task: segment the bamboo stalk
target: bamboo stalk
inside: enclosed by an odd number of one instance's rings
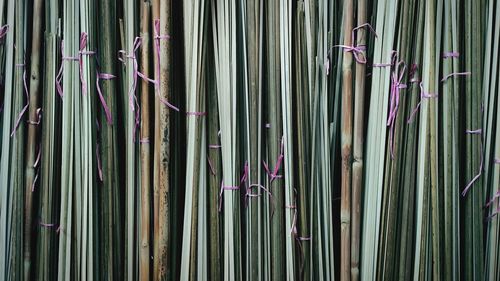
[[[31,191],[35,176],[35,169],[34,165],[36,156],[37,125],[29,123],[26,149],[25,186],[25,224],[24,229],[25,233],[24,238],[24,253],[25,258],[24,279],[29,280],[32,273],[31,265],[32,261],[31,258],[36,255],[31,253],[33,246],[32,247],[33,236],[32,232],[33,226],[32,222],[33,212],[33,194]],[[41,50],[42,6],[42,0],[37,0],[33,2],[33,33],[31,50],[31,68],[30,83],[29,87],[30,91],[28,118],[36,122],[37,118],[37,112],[39,96],[40,54]]]
[[[157,188],[159,197],[158,202],[158,242],[158,255],[154,258],[159,260],[155,280],[165,280],[169,278],[171,269],[169,265],[170,261],[169,256],[169,250],[170,232],[171,228],[170,223],[170,187],[169,176],[170,154],[170,109],[164,105],[160,105],[159,110],[159,118],[154,121],[159,123],[159,134],[155,136],[155,142],[160,143],[160,150],[154,153],[159,153],[159,171],[158,175],[159,179]],[[159,94],[161,98],[168,100],[171,94],[171,44],[169,40],[160,40],[160,59],[159,63],[160,67],[160,81]],[[171,10],[172,4],[170,0],[160,2],[160,34],[171,34]]]
[[[341,223],[341,261],[340,270],[341,280],[350,280],[351,276],[350,271],[351,244],[350,240],[351,206],[351,169],[352,147],[352,53],[345,53],[343,59],[342,91],[341,148],[342,165],[341,174],[341,213],[340,217]],[[349,46],[353,44],[350,34],[353,28],[353,1],[348,0],[344,4],[344,15],[343,19],[344,37],[344,45]]]
[[[140,261],[139,270],[139,279],[143,281],[150,280],[150,212],[151,208],[150,203],[150,193],[151,179],[150,164],[151,162],[149,137],[150,139],[150,123],[149,90],[150,86],[148,81],[142,79],[141,88],[141,116],[140,139],[145,141],[140,142],[141,172],[141,232],[140,250],[139,257]],[[141,63],[141,72],[147,77],[149,77],[149,46],[150,6],[149,1],[144,1],[141,6],[142,13],[141,20],[141,36],[142,40]]]
[[[363,136],[364,128],[364,106],[365,84],[365,64],[356,64],[356,80],[354,98],[354,118],[353,137],[354,141],[353,146],[352,182],[352,217],[351,221],[352,225],[351,250],[351,279],[355,281],[359,280],[359,252],[361,220],[361,199],[363,179],[363,148],[364,140]],[[367,22],[367,5],[366,0],[358,1],[357,12],[357,23],[359,26]],[[357,45],[366,45],[366,32],[361,28],[357,33],[357,42],[351,42]]]

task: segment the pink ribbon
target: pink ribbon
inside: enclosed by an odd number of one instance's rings
[[[226,190],[230,190],[234,191],[235,190],[239,190],[241,185],[247,180],[248,176],[248,171],[249,167],[248,166],[248,162],[245,162],[243,175],[241,176],[239,185],[237,186],[228,186],[224,185],[223,180],[221,182],[221,186],[219,196],[219,212],[221,211],[222,207],[222,196],[224,191]]]
[[[207,112],[186,112],[186,115],[189,116],[203,116],[207,115]]]
[[[500,158],[495,158],[493,162],[495,163],[493,164],[500,164]]]
[[[40,146],[38,152],[37,157],[33,165],[33,168],[37,168],[38,164],[40,163],[41,155],[41,148]]]
[[[101,182],[103,182],[103,174],[101,164],[99,148],[99,144],[97,142],[96,145],[96,157],[97,161],[98,175]]]
[[[482,153],[483,149],[483,145],[482,138],[480,138],[481,146],[480,161],[480,165],[478,173],[474,177],[471,181],[467,184],[462,193],[462,196],[465,196],[469,189],[474,183],[474,182],[478,180],[482,173],[483,167],[483,157]],[[479,129],[475,130],[466,130],[466,134],[481,135],[482,135],[482,129]]]
[[[411,66],[409,74],[410,82],[411,83],[416,83],[420,82],[420,81],[416,75],[416,74],[418,71],[418,64],[414,63]]]
[[[394,50],[392,50],[391,53],[391,62],[387,63],[374,63],[373,62],[372,67],[389,67],[395,64],[396,64],[398,56],[398,52]]]
[[[103,95],[102,92],[99,81],[102,79],[103,80],[110,80],[116,78],[114,75],[105,73],[97,73],[97,78],[96,82],[98,95],[101,103],[105,112],[106,118],[108,124],[113,124],[112,115],[109,108],[108,107]]]
[[[224,185],[223,180],[221,182],[221,186],[219,196],[219,212],[221,211],[222,207],[222,196],[224,191],[227,190],[238,190],[239,188],[239,186],[228,186]]]
[[[282,176],[277,174],[281,165],[282,161],[284,157],[283,153],[284,147],[284,139],[282,136],[281,143],[280,154],[278,157],[277,161],[273,170],[273,172],[271,172],[266,162],[262,160],[264,168],[270,179],[271,184],[276,178],[281,178]]]
[[[42,108],[38,108],[36,111],[37,120],[36,121],[28,120],[27,123],[31,125],[35,125],[36,126],[40,124],[42,116]]]
[[[133,73],[132,71],[133,78],[133,82],[131,87],[129,91],[129,105],[132,111],[135,112],[135,125],[133,129],[133,139],[135,143],[135,137],[137,128],[140,122],[140,111],[139,104],[136,97],[135,92],[136,90],[138,77],[146,81],[151,83],[156,84],[156,81],[149,78],[144,75],[138,71],[138,65],[135,53],[142,43],[142,39],[140,37],[136,37],[133,44],[133,50],[128,54],[123,50],[118,51],[118,59],[123,63],[125,63],[125,57],[132,60]],[[135,109],[137,105],[137,110]]]
[[[352,46],[346,45],[335,45],[332,47],[336,47],[343,48],[345,52],[352,52],[353,55],[356,61],[361,64],[366,64],[367,61],[364,52],[366,50],[366,46],[362,45],[363,46],[358,46],[356,45],[355,36],[357,30],[362,28],[366,28],[370,31],[377,37],[377,33],[375,31],[369,23],[365,23],[365,24],[360,25],[353,29],[351,33],[351,38]],[[327,76],[328,74],[328,68],[327,70]]]
[[[5,37],[9,30],[9,26],[7,23],[5,26],[4,24],[1,28],[0,26],[0,40],[4,38]]]
[[[53,223],[44,223],[40,221],[39,220],[39,224],[40,226],[49,228],[54,227],[57,225]]]
[[[25,62],[22,63],[24,64],[17,64],[14,66],[18,67],[22,67],[23,69],[23,85],[26,98],[26,104],[22,109],[20,113],[19,113],[10,136],[13,137],[20,123],[23,116],[27,110],[29,106],[29,96],[26,79],[26,71]]]
[[[208,148],[211,149],[217,149],[221,148],[221,145],[217,145],[212,144],[208,145]]]
[[[401,83],[406,69],[406,66],[403,61],[397,63],[395,71],[392,73],[391,78],[392,84],[391,82],[390,105],[389,113],[387,121],[387,125],[390,129],[389,139],[390,145],[391,158],[394,159],[394,127],[396,120],[397,115],[399,106],[399,101],[400,89],[404,89],[407,87],[406,84]],[[398,69],[401,64],[403,64],[403,67],[398,77]]]
[[[143,144],[147,143],[151,143],[150,142],[149,138],[143,138],[139,140],[139,143]]]
[[[444,52],[442,55],[442,56],[444,59],[451,58],[455,58],[459,57],[459,52],[453,51],[449,51],[451,52]]]
[[[165,99],[159,95],[158,88],[159,88],[160,72],[160,40],[170,40],[170,36],[168,35],[160,35],[160,20],[155,18],[154,23],[154,34],[155,32],[154,38],[155,50],[156,48],[157,63],[155,69],[155,74],[157,78],[157,81],[154,81],[157,94],[158,98],[159,98],[160,102],[164,104],[170,108],[176,111],[180,111],[178,110],[180,109],[170,103]]]
[[[453,72],[455,73],[451,73],[447,75],[442,78],[441,82],[445,82],[448,78],[456,76],[466,76],[471,75],[471,72]]]
[[[496,199],[500,197],[500,190],[498,190],[490,200],[485,206],[485,208],[488,208]],[[500,201],[499,203],[499,208],[500,206]]]
[[[61,41],[61,54],[62,56],[61,61],[61,65],[58,73],[56,77],[56,87],[59,95],[62,97],[64,93],[62,88],[61,83],[63,76],[64,65],[64,61],[78,61],[79,65],[79,73],[82,91],[83,95],[87,95],[87,87],[86,82],[83,75],[83,56],[90,56],[95,54],[95,51],[86,51],[88,34],[86,32],[82,32],[80,38],[80,44],[78,54],[77,56],[64,56],[64,40]]]
[[[423,99],[426,98],[433,98],[437,97],[437,94],[429,93],[425,92],[423,88],[423,82],[420,82],[419,84],[421,91],[421,98],[415,109],[414,109],[410,115],[410,116],[407,121],[407,123],[409,123],[413,122],[414,117],[420,106]]]
[[[34,192],[36,183],[38,179],[39,176],[38,171],[35,175],[35,177],[31,187],[31,192]]]

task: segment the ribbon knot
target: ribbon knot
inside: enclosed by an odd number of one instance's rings
[[[351,36],[351,45],[334,45],[333,47],[343,48],[345,52],[351,52],[353,55],[357,63],[366,64],[367,61],[365,53],[366,47],[365,45],[357,45],[355,40],[357,30],[363,28],[367,28],[371,32],[377,37],[377,33],[375,31],[369,23],[365,23],[356,27],[352,29]],[[331,52],[331,48],[327,55],[326,63],[325,61],[324,65],[327,77],[328,76],[330,67],[329,53]]]
[[[421,95],[420,93],[421,98],[415,109],[414,109],[410,115],[410,116],[407,121],[407,123],[409,123],[413,122],[414,118],[414,117],[420,106],[423,99],[426,98],[434,98],[438,96],[437,94],[432,93],[428,93],[424,91],[423,86],[423,82],[421,82],[420,81],[419,86],[421,90]]]
[[[482,138],[480,138],[481,147],[480,160],[480,165],[478,173],[474,176],[472,180],[467,184],[462,193],[462,197],[463,195],[464,197],[470,188],[474,183],[476,181],[479,179],[482,173],[483,167],[483,155],[482,153],[483,149],[483,145]],[[466,134],[477,135],[482,135],[482,129],[477,129],[475,130],[466,130],[465,132]]]
[[[63,98],[64,93],[61,84],[62,78],[63,80],[64,61],[77,61],[79,64],[79,73],[81,85],[82,92],[83,96],[87,94],[87,87],[86,82],[83,75],[83,56],[88,56],[95,55],[96,51],[86,51],[87,43],[88,33],[82,32],[80,36],[80,41],[79,48],[77,56],[64,56],[64,40],[61,41],[61,65],[58,73],[56,77],[56,86],[58,94]]]
[[[24,107],[22,109],[20,113],[19,113],[10,136],[13,137],[20,123],[23,116],[27,110],[29,106],[29,94],[26,79],[26,74],[25,59],[22,64],[15,64],[16,67],[20,67],[24,70],[22,76],[24,92],[26,97],[26,103]]]
[[[401,61],[397,63],[396,68],[392,74],[391,77],[390,108],[387,122],[386,126],[390,127],[390,138],[389,136],[390,146],[391,158],[394,159],[394,126],[398,111],[399,103],[400,89],[404,89],[407,88],[406,84],[401,83],[406,69],[405,63]],[[398,73],[398,69],[401,64],[403,64],[402,70]]]
[[[274,168],[272,172],[270,170],[266,162],[262,160],[264,168],[270,179],[270,183],[272,183],[276,178],[280,178],[283,176],[277,174],[280,168],[282,161],[284,157],[283,153],[284,151],[284,140],[282,136],[281,141],[280,155],[279,155]]]
[[[130,59],[132,62],[132,73],[133,79],[131,87],[129,91],[129,105],[132,111],[135,112],[135,124],[133,130],[133,139],[135,143],[135,137],[137,128],[140,122],[140,110],[138,101],[135,92],[136,90],[138,77],[148,82],[155,84],[157,83],[156,81],[145,76],[145,75],[138,71],[138,65],[135,53],[142,44],[142,40],[140,37],[136,37],[133,43],[133,47],[130,53],[127,53],[123,50],[119,50],[118,55],[118,60],[125,64],[125,59]]]

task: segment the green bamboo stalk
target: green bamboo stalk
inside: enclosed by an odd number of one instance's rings
[[[206,22],[207,7],[203,1],[195,1],[189,5],[184,5],[184,28],[190,36],[186,36],[185,57],[186,72],[185,74],[187,94],[186,98],[187,112],[187,140],[186,195],[185,205],[180,278],[184,280],[207,280],[206,271],[202,270],[206,265],[206,247],[202,241],[206,241],[205,218],[206,200],[204,202],[206,182],[206,167],[204,155],[206,155],[206,144],[203,137],[205,133],[205,123],[203,115],[197,115],[192,112],[204,112],[205,108],[205,54],[206,43],[205,36],[207,27]]]
[[[307,183],[309,177],[306,164],[309,163],[309,144],[308,140],[309,132],[309,126],[308,117],[310,114],[309,110],[308,89],[307,68],[303,66],[307,65],[305,25],[305,11],[304,3],[302,2],[297,5],[296,30],[295,60],[296,66],[295,77],[295,90],[297,91],[296,110],[295,122],[297,131],[302,133],[297,135],[297,142],[296,146],[297,158],[297,187],[298,193],[297,202],[301,204],[298,207],[298,221],[299,231],[298,235],[302,237],[309,237],[309,223],[307,217],[309,210],[309,199],[307,195],[309,191]],[[310,280],[310,272],[311,268],[310,259],[310,243],[302,243],[302,252],[299,256],[296,268],[298,269],[297,276],[298,280]]]
[[[54,280],[57,278],[58,238],[56,230],[60,227],[59,219],[60,179],[59,174],[56,173],[56,167],[60,166],[61,153],[60,111],[61,107],[54,83],[43,83],[42,109],[43,115],[43,122],[39,123],[41,134],[41,161],[39,170],[40,180],[40,191],[41,189],[39,208],[40,221],[48,225],[52,224],[52,227],[41,227],[37,234],[37,238],[36,275],[35,279],[40,280]],[[45,18],[44,59],[43,70],[41,78],[47,81],[54,81],[57,74],[57,59],[60,48],[60,43],[58,31],[58,18],[59,5],[54,1],[45,2]]]
[[[126,172],[127,176],[126,181],[126,232],[125,239],[126,243],[125,262],[125,280],[134,280],[136,275],[135,268],[135,255],[134,253],[135,243],[134,227],[135,223],[134,204],[136,181],[136,177],[135,173],[136,167],[135,162],[136,157],[135,152],[136,148],[135,139],[135,115],[138,108],[130,108],[126,106],[126,149]],[[135,30],[135,10],[136,6],[134,1],[129,0],[124,3],[125,28],[124,47],[128,55],[134,52]],[[126,75],[124,81],[125,89],[131,89],[134,80],[133,73],[134,61],[130,59],[126,61]],[[133,92],[128,95],[134,95],[137,93]],[[127,97],[129,100],[131,97]]]
[[[251,194],[256,194],[257,197],[249,197],[245,198],[248,205],[247,220],[248,229],[247,234],[247,273],[246,278],[249,280],[261,280],[263,272],[261,260],[262,260],[262,252],[261,219],[260,221],[262,204],[260,197],[266,196],[260,188],[252,185],[261,183],[261,137],[262,119],[261,115],[262,99],[261,93],[262,87],[261,77],[262,57],[263,2],[259,0],[252,0],[250,1],[242,1],[246,14],[244,15],[246,22],[242,23],[245,34],[244,38],[245,42],[244,49],[246,51],[245,62],[246,82],[247,84],[245,101],[246,103],[246,110],[245,114],[247,127],[246,134],[246,149],[249,168],[248,181],[248,186]]]
[[[28,130],[26,151],[25,176],[25,224],[24,229],[25,233],[24,237],[25,239],[24,248],[25,255],[24,279],[27,280],[32,276],[31,259],[36,254],[32,254],[33,228],[32,220],[33,214],[33,194],[31,191],[35,178],[35,169],[34,165],[36,156],[36,149],[37,131],[38,127],[34,124],[29,123]],[[40,63],[42,24],[42,1],[38,0],[33,2],[33,35],[31,43],[31,60],[29,90],[30,90],[28,119],[36,122],[37,118],[37,110],[39,106],[39,89]]]
[[[268,2],[267,27],[268,35],[267,58],[268,72],[267,76],[268,80],[267,90],[268,96],[268,121],[270,125],[269,134],[267,138],[268,156],[268,164],[271,174],[278,163],[278,158],[281,152],[281,148],[282,126],[280,119],[282,115],[281,106],[277,97],[277,93],[280,93],[281,89],[280,73],[281,73],[280,59],[281,51],[277,43],[275,38],[280,38],[282,30],[280,29],[279,20],[280,2],[275,1]],[[285,252],[285,244],[282,235],[286,230],[284,225],[285,217],[284,208],[285,204],[284,199],[283,180],[278,178],[269,182],[270,191],[273,195],[273,208],[270,223],[271,238],[270,242],[271,248],[271,279],[280,280],[284,280],[286,275]]]
[[[116,96],[118,92],[116,79],[101,79],[100,84],[103,96],[109,109],[113,124],[108,124],[105,113],[100,102],[96,103],[100,113],[98,118],[100,126],[99,133],[99,149],[103,179],[100,189],[102,217],[100,216],[101,224],[102,242],[101,246],[103,254],[102,264],[102,279],[123,279],[123,270],[116,270],[123,265],[123,236],[124,232],[123,225],[122,199],[121,194],[119,175],[119,165],[121,157],[118,148],[119,130],[124,122],[118,118],[117,109],[118,102]],[[98,28],[98,45],[99,73],[117,75],[116,58],[118,36],[114,30],[117,26],[116,9],[116,0],[100,1],[98,11],[99,15]]]
[[[13,112],[11,130],[12,144],[9,165],[13,166],[10,175],[10,181],[8,185],[12,191],[11,197],[12,203],[11,207],[12,213],[11,218],[12,222],[9,236],[10,244],[10,253],[5,257],[10,259],[9,278],[14,279],[20,279],[23,275],[23,237],[24,216],[23,212],[24,206],[24,160],[26,127],[24,122],[26,115],[21,115],[27,101],[24,85],[25,73],[29,71],[28,67],[25,62],[26,58],[26,25],[27,6],[25,1],[16,1],[15,14],[15,24],[12,31],[15,37],[14,42],[15,49],[14,58],[15,64],[13,86],[11,94],[13,98]],[[17,129],[15,122],[19,122]],[[34,237],[30,232],[30,238]]]

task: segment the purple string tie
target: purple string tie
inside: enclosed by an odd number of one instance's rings
[[[358,46],[357,44],[356,46],[356,34],[357,30],[363,28],[367,28],[368,30],[369,31],[373,33],[375,37],[379,37],[378,36],[376,32],[369,23],[364,23],[352,29],[351,36],[351,46],[347,45],[335,45],[332,47],[336,47],[343,48],[345,52],[351,52],[353,55],[357,63],[364,64],[366,64],[367,60],[365,54],[366,46],[362,45]],[[327,60],[327,63],[328,67],[326,67],[326,72],[328,76],[329,70],[329,60]]]
[[[7,24],[0,27],[0,40],[2,40],[7,34],[9,30],[9,25]]]
[[[401,61],[397,63],[395,71],[392,73],[391,78],[392,84],[391,82],[390,103],[389,115],[387,121],[387,126],[390,127],[389,139],[390,145],[391,158],[394,159],[394,127],[398,111],[399,105],[399,101],[400,89],[403,89],[407,87],[406,84],[401,83],[406,69],[405,63]],[[398,73],[399,68],[402,63],[403,65],[402,70]]]
[[[175,106],[170,103],[164,98],[160,96],[159,92],[160,70],[160,40],[170,40],[170,36],[168,35],[161,35],[160,32],[160,20],[155,18],[154,23],[154,41],[157,59],[157,63],[155,69],[156,81],[154,81],[155,85],[155,89],[160,102],[172,109],[179,112],[179,108]]]
[[[459,52],[455,51],[451,51],[449,52],[444,52],[442,55],[443,59],[454,58],[460,57],[459,56]]]
[[[99,81],[102,80],[110,80],[116,78],[114,75],[105,73],[99,73],[98,71],[97,76],[96,83],[98,95],[101,103],[105,112],[106,118],[108,124],[112,124],[113,122],[111,113],[109,107],[108,107],[103,95],[102,92]]]
[[[410,115],[410,116],[407,121],[408,124],[414,121],[414,117],[420,106],[423,99],[426,98],[433,98],[437,97],[437,94],[432,93],[428,93],[424,91],[423,86],[423,82],[420,82],[419,84],[421,91],[421,98],[415,109],[414,109]]]
[[[441,79],[441,82],[444,82],[451,77],[460,76],[466,76],[471,75],[471,72],[454,72],[452,73],[451,73],[445,76]]]
[[[281,142],[280,155],[279,155],[276,163],[274,168],[272,172],[270,170],[266,162],[264,161],[262,161],[264,168],[270,179],[270,183],[271,183],[277,178],[281,178],[282,176],[277,174],[280,168],[282,161],[284,157],[283,152],[284,154],[284,140],[282,136]]]
[[[81,85],[82,92],[83,96],[87,94],[87,87],[86,82],[83,75],[83,56],[90,56],[95,54],[95,51],[84,51],[87,47],[87,41],[88,35],[86,32],[82,32],[80,38],[80,44],[78,54],[77,56],[64,56],[64,40],[61,41],[61,53],[62,57],[61,65],[58,73],[56,77],[56,87],[59,95],[63,98],[63,90],[61,84],[62,78],[63,80],[64,61],[77,61],[79,64],[79,73]]]
[[[479,179],[482,173],[483,167],[483,154],[482,156],[483,147],[482,136],[480,139],[481,144],[480,163],[479,171],[478,172],[471,181],[467,184],[462,193],[462,196],[465,196],[468,191],[473,184]],[[466,134],[477,135],[482,135],[482,129],[479,129],[475,130],[466,130]]]
[[[21,63],[23,64],[17,64],[14,66],[18,67],[22,67],[23,69],[23,75],[22,75],[24,91],[26,98],[26,104],[22,109],[20,113],[19,113],[10,136],[13,137],[20,123],[23,116],[27,110],[29,106],[29,96],[26,79],[26,71],[25,62]]]
[[[132,74],[133,78],[133,82],[129,91],[129,105],[132,111],[135,112],[135,124],[133,130],[133,140],[135,143],[135,137],[137,128],[140,122],[140,109],[139,104],[137,98],[135,94],[136,90],[138,77],[146,81],[151,83],[156,84],[156,81],[145,76],[145,75],[138,71],[138,65],[135,53],[142,43],[142,39],[139,37],[134,38],[133,48],[129,55],[123,50],[118,51],[118,59],[124,64],[126,58],[132,60],[132,66],[133,70]]]

